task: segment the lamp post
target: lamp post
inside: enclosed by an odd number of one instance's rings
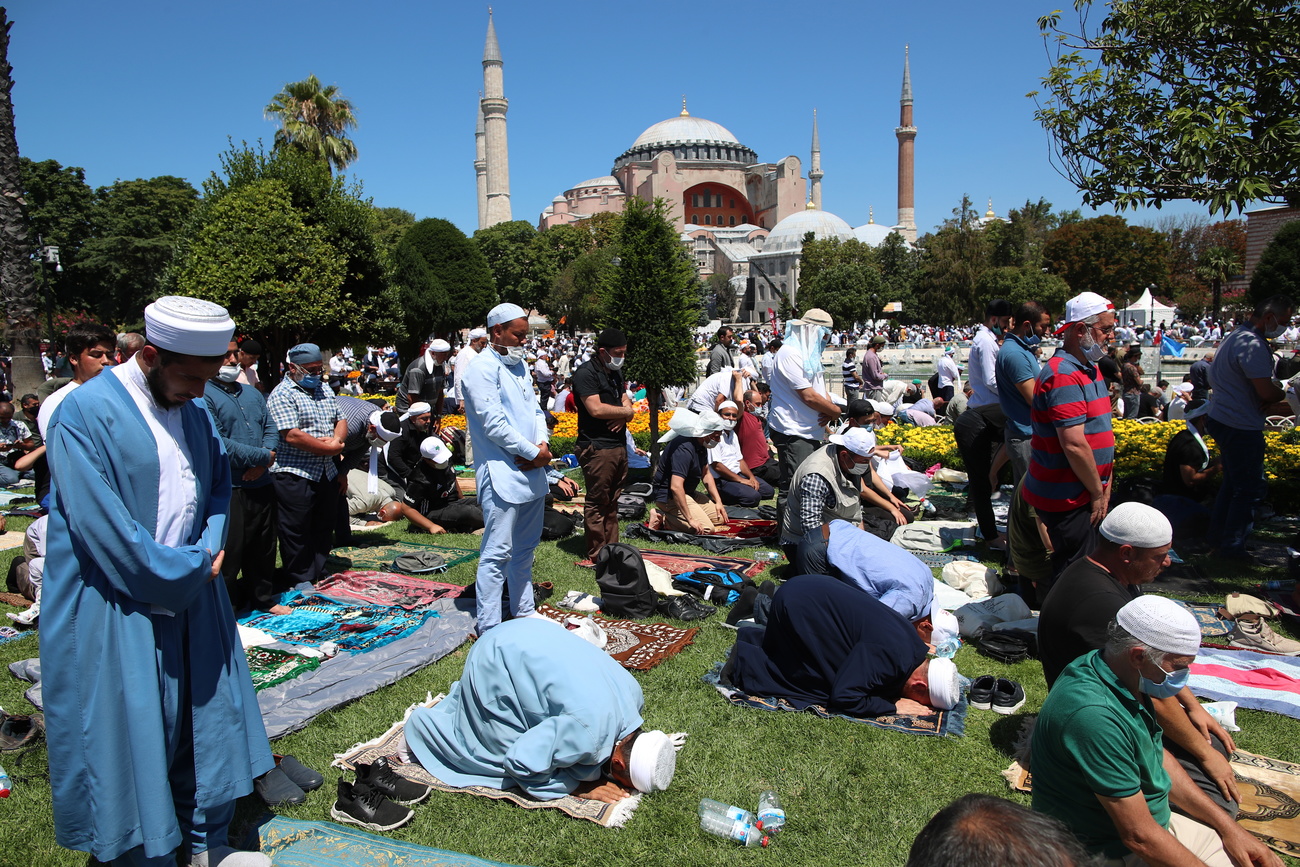
[[[43,268],[52,270],[56,275],[61,275],[63,271],[60,256],[60,248],[56,245],[42,245],[40,249],[41,264]],[[55,337],[52,316],[53,279],[47,277],[45,281],[45,289],[44,294],[47,330],[47,339],[52,347]]]
[[[878,294],[873,292],[871,296],[872,308],[872,317],[871,328],[874,337],[879,317]]]

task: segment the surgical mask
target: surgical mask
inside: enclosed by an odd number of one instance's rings
[[[1283,333],[1285,329],[1284,325],[1277,321],[1274,328],[1265,330],[1264,332],[1264,336],[1269,339],[1274,339]]]
[[[304,375],[298,382],[299,385],[308,390],[314,390],[321,385],[321,375]]]
[[[1139,685],[1140,691],[1154,698],[1170,698],[1178,694],[1187,684],[1190,674],[1190,668],[1174,672],[1167,672],[1157,664],[1157,666],[1166,676],[1162,682],[1156,683],[1141,675]]]
[[[990,328],[992,333],[996,336],[1003,336],[1004,329],[999,325],[995,325]]]
[[[1031,334],[1023,338],[1022,341],[1025,346],[1032,349],[1038,346],[1041,341],[1041,337],[1034,333]]]
[[[856,463],[846,471],[849,476],[860,477],[866,474],[870,469],[870,462],[865,463]]]
[[[1086,360],[1094,364],[1105,355],[1105,349],[1090,333],[1086,333],[1080,345]]]
[[[621,369],[625,361],[625,357],[618,357],[610,356],[606,363],[610,370],[617,370]]]
[[[516,346],[506,347],[499,344],[494,344],[495,347],[505,350],[504,362],[511,367],[518,366],[524,359],[526,355],[526,349],[522,346]]]
[[[238,364],[222,366],[219,370],[218,377],[223,383],[234,383],[242,369]]]

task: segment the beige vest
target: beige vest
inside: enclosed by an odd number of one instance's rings
[[[823,508],[822,517],[823,524],[837,518],[857,524],[861,523],[860,479],[844,473],[839,466],[837,456],[839,445],[829,444],[816,451],[801,464],[793,475],[784,513],[782,517],[781,536],[783,542],[798,543],[802,537],[798,532],[802,496],[800,490],[801,481],[809,474],[819,475],[828,481],[835,496],[834,506]]]

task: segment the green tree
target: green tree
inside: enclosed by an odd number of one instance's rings
[[[705,281],[706,309],[712,313],[714,318],[730,321],[735,314],[735,309],[739,299],[736,289],[727,275],[719,273],[714,273]]]
[[[1285,295],[1294,299],[1300,299],[1300,221],[1284,224],[1263,252],[1253,272],[1249,290],[1249,301],[1254,304],[1276,295]]]
[[[592,330],[606,319],[606,298],[608,283],[617,249],[614,245],[592,249],[570,262],[555,280],[546,299],[546,314],[555,327],[570,332]]]
[[[340,95],[335,84],[324,88],[314,73],[302,81],[288,83],[272,100],[265,110],[265,115],[281,123],[274,140],[276,149],[293,147],[323,161],[333,169],[342,170],[358,156],[356,145],[348,136],[348,130],[357,125],[352,103]]]
[[[416,347],[431,333],[442,333],[483,324],[489,309],[497,303],[497,295],[487,261],[479,247],[453,224],[445,219],[427,218],[416,222],[405,234],[397,249],[399,272],[396,278],[401,285],[402,297],[412,305],[400,308],[407,335],[406,344],[398,344],[404,357],[411,357]],[[411,262],[411,255],[419,256],[425,269],[421,284],[406,284],[407,277],[418,272]],[[427,293],[442,293],[446,302],[433,295]]]
[[[1257,0],[1113,0],[1100,23],[1090,22],[1091,0],[1075,0],[1077,23],[1063,28],[1059,11],[1038,20],[1054,62],[1043,82],[1046,92],[1035,115],[1054,140],[1057,169],[1081,190],[1086,205],[1116,204],[1123,209],[1191,198],[1219,213],[1258,199],[1300,204],[1300,80],[1300,16],[1292,3],[1262,3]]]
[[[873,265],[857,261],[839,261],[819,270],[811,279],[801,278],[798,296],[801,309],[805,311],[816,306],[827,311],[833,318],[837,327],[847,328],[858,322],[865,322],[873,316],[881,305],[881,293],[884,288],[879,269]]]
[[[1222,302],[1222,289],[1224,282],[1240,271],[1241,262],[1230,248],[1220,246],[1208,248],[1202,255],[1198,267],[1199,276],[1210,283],[1212,288],[1212,300],[1211,309],[1216,320],[1220,317]]]
[[[1227,249],[1239,264],[1244,260],[1246,245],[1245,220],[1228,220],[1212,223],[1199,215],[1179,218],[1169,218],[1157,222],[1156,227],[1167,238],[1169,251],[1169,294],[1173,303],[1184,315],[1197,316],[1214,309],[1212,282],[1201,268],[1201,261],[1208,251],[1216,247]]]
[[[1051,272],[1062,277],[1073,292],[1094,291],[1109,299],[1120,309],[1126,301],[1136,299],[1147,285],[1164,286],[1168,277],[1168,245],[1163,235],[1147,227],[1129,225],[1122,217],[1106,215],[1063,226],[1054,233],[1044,249],[1044,262]]]
[[[516,303],[528,310],[536,309],[550,287],[549,283],[539,271],[534,243],[538,235],[537,230],[527,221],[517,220],[500,223],[474,232],[473,239],[483,254],[492,273],[497,291],[502,301]]]
[[[415,222],[415,215],[411,212],[397,207],[374,207],[372,211],[375,242],[382,257],[386,259],[391,257],[403,235]]]
[[[920,255],[916,249],[907,243],[899,233],[893,232],[875,249],[875,257],[881,271],[882,285],[879,302],[872,314],[877,316],[885,304],[895,302],[902,305],[903,317],[907,319],[917,314],[914,292],[918,274]]]
[[[688,385],[697,373],[692,332],[698,314],[694,270],[680,243],[677,232],[668,218],[669,206],[662,198],[649,203],[633,196],[625,205],[617,236],[620,264],[609,272],[607,310],[608,323],[622,329],[628,336],[627,376],[647,387],[651,412],[651,461],[657,463],[659,427],[658,407],[664,387]]]
[[[77,167],[64,167],[57,160],[49,159],[36,162],[20,156],[19,160],[23,197],[26,203],[26,211],[34,241],[44,245],[57,246],[64,271],[60,276],[44,268],[37,273],[38,290],[41,294],[50,293],[55,307],[62,309],[87,306],[95,301],[95,292],[81,282],[79,273],[75,270],[82,248],[93,232],[94,190],[85,182],[84,169]]]
[[[1066,300],[1074,294],[1069,285],[1063,278],[1055,274],[1044,273],[1040,268],[992,267],[981,275],[977,291],[982,299],[1003,298],[1015,306],[1028,301],[1038,302],[1056,316],[1063,314]]]
[[[963,195],[961,202],[937,232],[922,237],[918,243],[922,252],[916,287],[916,304],[924,311],[923,318],[941,322],[965,322],[981,319],[983,301],[978,292],[980,277],[990,265],[990,243],[981,221],[968,196]]]

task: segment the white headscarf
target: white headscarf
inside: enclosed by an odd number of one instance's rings
[[[811,379],[823,374],[822,355],[831,329],[824,326],[808,323],[798,319],[787,322],[783,343],[786,346],[792,346],[801,358],[805,375]]]
[[[678,437],[698,438],[713,432],[720,432],[728,429],[727,423],[715,411],[707,409],[697,414],[691,410],[680,408],[675,411],[669,422],[669,431],[659,438],[660,443],[666,443]]]

